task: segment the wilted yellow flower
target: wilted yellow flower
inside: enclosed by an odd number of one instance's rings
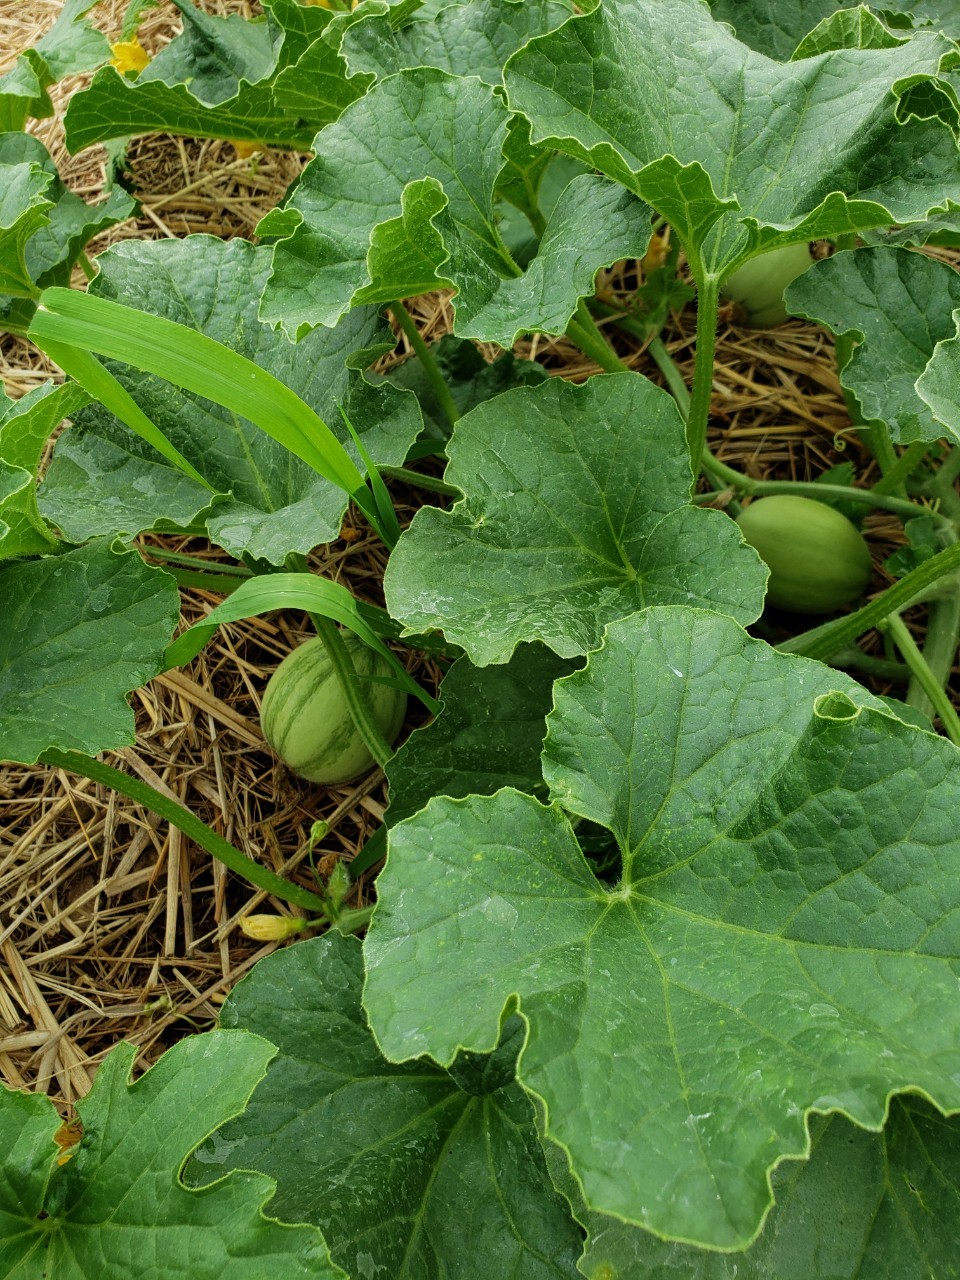
[[[256,153],[264,149],[264,143],[257,141],[231,140],[234,148],[238,157],[242,159],[250,158]]]
[[[127,41],[122,41],[111,45],[112,64],[122,75],[131,72],[139,72],[146,68],[150,60],[150,56],[142,46],[137,38]]]
[[[76,1146],[82,1138],[83,1134],[82,1126],[77,1122],[70,1123],[64,1122],[54,1135],[54,1141],[59,1148],[61,1153],[56,1160],[59,1167],[65,1164],[74,1156]]]
[[[643,271],[647,274],[663,267],[669,254],[669,232],[662,234],[656,234],[652,237],[647,251],[642,260]]]
[[[240,928],[245,935],[259,941],[280,941],[290,937],[306,928],[308,923],[302,918],[260,914],[247,916],[240,921]]]

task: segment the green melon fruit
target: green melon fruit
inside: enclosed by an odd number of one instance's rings
[[[767,594],[767,602],[794,613],[815,614],[831,612],[854,600],[862,594],[873,575],[870,552],[861,534],[845,516],[825,504],[806,497],[778,495],[753,500],[736,520],[746,541],[755,548],[770,570]]]
[[[356,728],[323,641],[318,637],[308,640],[285,657],[268,682],[261,706],[261,729],[270,746],[292,771],[311,781],[330,785],[351,781],[372,769],[375,762]],[[406,693],[365,677],[394,675],[387,661],[351,632],[342,632],[342,638],[364,687],[374,719],[387,742],[392,745],[404,721],[407,699]]]
[[[722,286],[724,296],[737,302],[743,310],[746,326],[759,328],[778,325],[790,318],[783,301],[785,288],[814,263],[807,243],[772,250],[750,259],[733,273]]]

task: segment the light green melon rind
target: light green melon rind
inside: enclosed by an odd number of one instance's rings
[[[261,730],[274,751],[295,773],[311,781],[333,784],[350,781],[368,771],[375,761],[354,725],[322,640],[318,637],[304,643],[285,658],[268,684],[261,710]],[[375,721],[388,742],[392,743],[402,726],[406,707],[406,695],[385,685],[371,682],[365,686]],[[343,636],[359,677],[390,674],[386,663],[357,637]],[[317,719],[311,723],[311,705],[318,706]],[[325,733],[318,716],[323,715],[328,727]]]

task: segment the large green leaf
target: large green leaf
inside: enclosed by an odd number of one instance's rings
[[[724,277],[741,259],[763,249],[867,227],[921,219],[960,193],[960,169],[955,134],[938,116],[957,126],[956,98],[950,86],[937,80],[940,62],[953,46],[941,36],[923,31],[891,49],[843,49],[788,64],[775,63],[738,42],[700,0],[608,0],[593,13],[572,19],[556,32],[532,42],[512,58],[504,73],[510,106],[532,119],[534,141],[548,141],[594,165],[641,196],[672,222],[698,269]]]
[[[0,79],[0,131],[21,130],[29,116],[44,118],[53,114],[53,106],[46,89],[65,76],[92,70],[110,57],[110,47],[104,35],[93,27],[85,16],[98,0],[64,0],[53,25],[34,47],[22,53],[11,70]]]
[[[6,1251],[15,1247],[12,1243],[27,1223],[33,1225],[42,1209],[47,1179],[52,1158],[60,1150],[54,1145],[53,1134],[59,1122],[46,1095],[19,1093],[0,1089],[0,1150],[4,1152],[0,1170],[0,1262]]]
[[[931,1280],[958,1280],[960,1265],[956,1228],[960,1215],[960,1129],[957,1119],[947,1119],[918,1097],[893,1099],[888,1120],[880,1135],[870,1134],[837,1117],[811,1117],[811,1153],[809,1163],[786,1162],[773,1173],[772,1185],[776,1203],[757,1242],[745,1253],[719,1254],[659,1241],[649,1234],[594,1214],[588,1219],[593,1234],[580,1268],[592,1280]]]
[[[41,512],[75,542],[100,534],[189,525],[203,516],[210,538],[234,554],[248,553],[280,565],[291,551],[305,552],[336,537],[347,502],[347,495],[252,424],[217,405],[129,367],[106,362],[154,423],[223,496],[209,508],[210,494],[99,407],[83,412],[76,427],[60,439],[40,499]],[[181,241],[125,242],[99,257],[100,272],[91,292],[195,328],[241,353],[280,379],[318,412],[356,459],[360,459],[338,411],[342,404],[375,462],[400,464],[422,425],[415,398],[385,383],[371,385],[357,370],[394,342],[372,309],[351,315],[334,331],[319,331],[296,347],[257,319],[257,301],[269,268],[269,252],[238,239],[226,243],[212,237],[194,236]]]
[[[960,440],[960,309],[954,315],[954,328],[952,333],[938,342],[927,367],[919,377],[916,384],[918,393],[936,421],[942,425],[945,432]]]
[[[276,22],[252,22],[236,14],[219,17],[207,14],[190,0],[172,0],[183,19],[183,33],[164,47],[136,77],[137,87],[157,81],[167,85],[188,85],[191,95],[206,106],[217,106],[236,97],[243,84],[254,85],[266,79],[275,68],[279,51],[287,36]],[[323,15],[300,15],[298,35],[305,41],[320,35],[325,24]]]
[[[175,0],[185,19],[185,30],[132,82],[109,66],[99,71],[88,88],[72,96],[65,118],[67,142],[73,152],[100,141],[158,130],[183,135],[253,141],[283,147],[307,150],[318,127],[331,120],[362,92],[362,87],[348,82],[345,65],[327,45],[326,78],[294,80],[300,87],[300,111],[292,111],[276,98],[275,82],[286,69],[295,65],[310,45],[319,39],[331,17],[325,9],[301,4],[296,0],[266,0],[267,22],[243,20],[235,14],[225,18],[210,17],[187,0]]]
[[[41,142],[28,133],[0,133],[0,166],[34,165],[49,176],[49,182],[42,190],[43,199],[53,206],[45,210],[44,222],[38,222],[23,246],[23,262],[28,280],[38,288],[69,284],[71,271],[87,242],[101,231],[131,216],[136,202],[124,191],[116,187],[105,200],[96,205],[89,205],[74,194],[60,181],[54,162]],[[0,290],[0,329],[12,322],[22,327],[28,324],[35,308],[33,300],[5,298]]]
[[[859,400],[865,420],[885,422],[893,439],[905,443],[917,440],[935,441],[943,437],[945,428],[918,392],[917,381],[928,367],[937,344],[956,335],[953,313],[960,305],[960,273],[944,263],[907,250],[890,248],[866,248],[837,254],[818,263],[786,290],[785,303],[792,312],[826,325],[833,333],[850,335],[860,342],[841,374],[841,381]]]
[[[29,298],[34,294],[35,288],[26,259],[27,245],[30,239],[49,222],[49,212],[53,203],[47,193],[52,181],[51,175],[35,163],[0,164],[0,306],[9,302],[3,294],[12,294],[21,298]]]
[[[564,1201],[550,1183],[528,1100],[514,1082],[514,1063],[523,1032],[517,1019],[508,1024],[500,1049],[489,1059],[462,1055],[448,1072],[427,1061],[398,1067],[383,1060],[359,1007],[363,973],[359,942],[330,934],[268,957],[233,991],[221,1017],[223,1025],[268,1034],[281,1050],[244,1113],[201,1149],[186,1176],[204,1182],[228,1169],[252,1168],[276,1178],[277,1193],[268,1210],[286,1221],[315,1223],[324,1230],[334,1260],[353,1277],[389,1276],[391,1280],[489,1280],[515,1276],[528,1280],[575,1280],[582,1240]]]
[[[7,478],[0,501],[0,560],[49,551],[56,543],[56,537],[40,515],[37,507],[36,478],[46,444],[53,431],[63,418],[70,416],[89,401],[89,397],[75,384],[64,384],[58,387],[47,383],[30,391],[18,401],[11,401],[0,391],[0,462]]]
[[[32,764],[50,746],[90,754],[134,743],[134,717],[125,695],[163,670],[163,653],[179,617],[179,596],[173,579],[162,571],[147,566],[136,552],[115,553],[102,541],[67,553],[36,560],[12,561],[0,565],[0,597],[5,603],[0,615],[0,759]]]
[[[691,476],[683,424],[672,397],[638,374],[628,373],[595,378],[580,387],[560,380],[510,391],[480,406],[458,422],[449,445],[446,479],[466,495],[449,511],[423,507],[393,552],[384,581],[389,610],[413,631],[441,630],[479,666],[507,661],[518,643],[537,639],[565,658],[597,648],[606,623],[653,604],[690,603],[719,608],[746,623],[755,620],[762,606],[766,569],[726,515],[690,506]]]
[[[532,38],[551,31],[574,12],[569,0],[473,0],[469,3],[450,4],[425,19],[419,12],[397,29],[389,9],[359,22],[350,20],[339,47],[352,75],[369,74],[382,78],[415,67],[432,67],[461,76],[476,76],[492,85],[500,85],[505,61]]]
[[[449,284],[457,289],[455,333],[510,347],[518,333],[534,329],[563,333],[579,298],[592,291],[596,271],[622,257],[643,255],[650,238],[649,209],[597,175],[582,175],[564,193],[545,230],[540,253],[523,275],[508,255],[495,223],[494,189],[505,162],[503,152],[510,117],[497,91],[477,80],[428,69],[402,72],[377,84],[317,138],[315,159],[308,165],[284,208],[263,220],[261,232],[285,237],[274,247],[274,271],[264,295],[261,317],[297,336],[316,324],[332,326],[354,304],[388,302]],[[390,138],[390,146],[371,148],[370,138]]]
[[[718,615],[681,608],[651,609],[608,628],[605,647],[557,687],[543,758],[553,806],[507,789],[492,797],[437,801],[390,832],[388,863],[378,882],[379,907],[366,943],[366,1006],[381,1049],[397,1062],[425,1053],[446,1064],[462,1049],[492,1049],[504,1009],[518,1008],[529,1024],[517,1078],[545,1102],[547,1136],[565,1148],[590,1206],[671,1239],[735,1250],[753,1241],[770,1203],[768,1172],[781,1158],[806,1154],[808,1112],[839,1110],[864,1127],[880,1129],[891,1092],[917,1089],[945,1109],[960,1109],[960,848],[954,815],[960,799],[960,755],[952,744],[873,709],[882,705],[839,672],[773,651]],[[622,878],[614,887],[598,882],[581,853],[567,813],[609,828],[621,850]]]
[[[452,797],[492,793],[506,785],[533,794],[545,793],[539,756],[546,730],[545,719],[552,706],[554,681],[572,670],[574,665],[539,645],[523,645],[506,665],[477,669],[465,657],[454,664],[442,683],[442,713],[428,726],[410,735],[385,768],[390,786],[390,803],[386,820],[391,827],[421,809],[434,794]]]
[[[853,0],[803,0],[802,4],[793,0],[709,0],[715,18],[730,25],[742,42],[771,58],[781,61],[788,61],[805,36],[823,21],[842,11],[855,11],[858,7]],[[911,15],[917,25],[932,24],[954,36],[960,33],[960,25],[954,0],[879,0],[872,8],[882,15]]]
[[[257,1173],[237,1173],[203,1192],[188,1191],[178,1177],[186,1156],[214,1129],[242,1109],[276,1051],[267,1041],[245,1032],[221,1031],[182,1040],[133,1085],[129,1081],[137,1051],[131,1045],[121,1044],[103,1062],[89,1096],[77,1104],[84,1136],[62,1164],[53,1138],[61,1121],[50,1099],[7,1092],[0,1094],[0,1132],[6,1132],[0,1176],[0,1271],[7,1280],[167,1280],[210,1280],[228,1273],[237,1280],[298,1280],[306,1275],[331,1280],[344,1274],[331,1264],[321,1234],[309,1226],[285,1226],[265,1218],[260,1210],[273,1189],[269,1179]]]
[[[852,0],[805,0],[801,6],[791,0],[708,0],[714,17],[732,27],[741,42],[777,61],[788,61],[802,39],[822,20],[841,10],[851,7]]]

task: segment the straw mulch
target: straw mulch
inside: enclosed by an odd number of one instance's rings
[[[49,768],[0,767],[0,1075],[9,1084],[45,1092],[64,1105],[86,1094],[103,1053],[124,1036],[139,1045],[142,1068],[180,1035],[211,1027],[230,988],[267,950],[239,932],[238,919],[253,910],[292,911],[252,889],[140,807],[91,783]],[[258,862],[310,885],[314,870],[327,874],[338,858],[351,859],[380,822],[387,796],[379,770],[352,787],[323,789],[298,781],[277,764],[261,739],[256,715],[266,677],[281,657],[305,635],[297,618],[275,616],[224,629],[189,668],[163,675],[132,696],[139,732],[136,746],[107,759],[176,797]],[[845,414],[829,339],[808,325],[792,324],[762,334],[726,327],[720,337],[715,385],[715,451],[756,476],[811,478],[849,455],[865,475],[867,460]],[[299,170],[303,157],[273,153],[240,160],[230,144],[154,136],[133,142],[128,164],[143,213],[91,248],[129,236],[250,235]],[[359,596],[381,603],[382,548],[349,518],[344,538],[314,557],[316,571],[342,581]],[[64,150],[59,116],[75,82],[57,89],[58,116],[31,126],[50,148],[70,186],[90,199],[103,189],[103,158],[98,147],[72,158]],[[59,0],[25,0],[0,10],[0,48],[12,53],[31,44],[57,16]],[[0,338],[0,368],[8,393],[17,397],[49,375],[50,367],[26,342]],[[580,380],[597,369],[563,339],[538,339],[517,348],[560,375]],[[409,303],[429,341],[449,331],[452,315],[447,295],[432,295]],[[174,7],[163,3],[147,15],[140,38],[152,53],[178,29]],[[875,514],[866,524],[879,564],[901,538],[899,521]],[[687,312],[665,336],[683,371],[690,374],[693,317]],[[184,621],[195,621],[218,602],[214,596],[189,590],[184,593]],[[104,30],[115,35],[126,0],[107,0],[95,11]],[[602,282],[610,293],[633,289],[636,268],[619,267]],[[656,378],[652,361],[618,336],[618,347],[632,366]],[[201,543],[158,537],[153,545],[221,554]],[[206,0],[210,12],[251,12],[244,2]],[[310,829],[320,819],[328,829],[311,856],[307,851]],[[436,669],[419,666],[415,674],[433,688]],[[403,341],[387,364],[407,355]]]

